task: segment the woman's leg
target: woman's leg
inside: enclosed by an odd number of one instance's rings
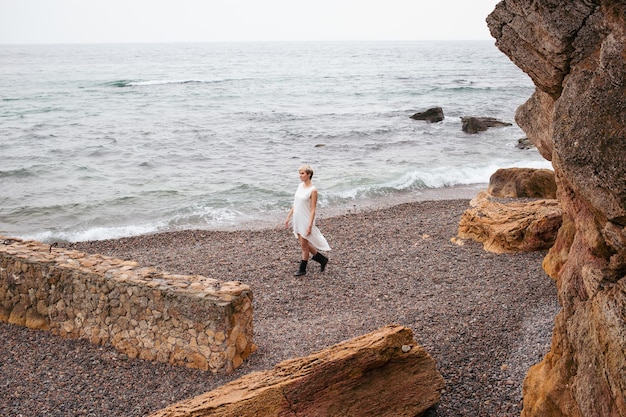
[[[299,240],[300,242],[302,254],[301,260],[303,260],[308,261],[310,253],[310,248],[312,247],[308,241],[300,235],[298,235]]]
[[[309,256],[309,242],[300,235],[297,236],[300,242],[302,253],[299,269],[294,273],[294,276],[301,276],[306,274],[306,270]]]

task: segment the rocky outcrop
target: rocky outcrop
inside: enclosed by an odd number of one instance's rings
[[[416,113],[409,118],[416,120],[421,120],[426,121],[430,123],[440,122],[440,121],[444,120],[444,113],[442,107],[434,107],[422,112]]]
[[[462,131],[471,134],[475,134],[487,130],[491,127],[496,127],[511,126],[512,124],[507,122],[503,122],[491,117],[475,117],[465,116],[461,117],[462,127]]]
[[[431,407],[439,402],[440,391],[444,386],[443,378],[436,369],[435,361],[413,339],[412,330],[393,324],[366,335],[347,341],[306,357],[288,360],[277,365],[273,370],[253,373],[197,397],[177,403],[155,413],[151,417],[205,417],[302,416],[406,417],[421,416]]]
[[[567,214],[564,214],[562,224],[558,232],[555,242],[542,262],[542,266],[546,273],[552,278],[557,279],[561,270],[567,261],[569,254],[569,250],[572,244],[576,232],[574,223]]]
[[[556,184],[554,172],[548,169],[511,168],[497,170],[490,178],[488,189],[478,194],[470,203],[471,208],[465,211],[461,217],[457,236],[462,239],[470,239],[482,243],[486,251],[497,253],[506,253],[544,250],[553,246],[562,223],[563,214],[556,199]]]
[[[507,169],[498,169],[490,178],[489,185],[487,191],[492,196],[502,198],[533,198],[556,199],[556,183],[553,171],[546,169],[520,168],[509,168]]]
[[[556,199],[548,200],[544,199],[529,201],[511,201],[503,202],[493,198],[488,193],[483,191],[478,194],[471,202],[471,208],[465,211],[461,217],[458,230],[458,237],[462,239],[470,239],[482,243],[485,250],[496,253],[505,253],[524,252],[548,249],[553,245],[562,221],[562,212]]]
[[[558,186],[557,197],[564,212],[564,226],[543,265],[556,280],[561,310],[556,319],[551,350],[540,363],[531,368],[524,383],[523,392],[524,399],[523,416],[626,416],[626,162],[626,3],[622,0],[572,0],[565,2],[550,0],[507,0],[499,3],[487,20],[497,46],[531,77],[536,86],[535,94],[517,111],[516,120],[545,158],[552,161]]]

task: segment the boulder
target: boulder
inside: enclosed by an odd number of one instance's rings
[[[519,149],[527,150],[528,149],[534,149],[537,147],[526,137],[518,139],[518,141],[516,147]]]
[[[503,122],[491,117],[475,117],[465,116],[461,117],[462,125],[462,131],[468,133],[473,134],[478,133],[482,131],[486,131],[488,128],[493,127],[511,126],[512,124],[507,122]]]
[[[444,113],[442,107],[434,107],[422,112],[415,113],[414,115],[410,116],[411,119],[418,120],[422,120],[426,121],[430,123],[440,122],[440,121],[444,120]]]
[[[552,112],[551,108],[554,104],[552,97],[546,93],[536,90],[528,101],[519,107],[516,112],[515,118],[517,123],[525,132],[528,140],[535,145],[542,157],[549,161],[552,161],[553,146],[552,137],[552,125],[550,119]]]
[[[396,325],[390,325],[369,334],[349,340],[303,358],[288,360],[277,365],[273,370],[252,373],[200,396],[174,404],[151,415],[151,417],[203,417],[304,416],[405,417],[422,416],[430,408],[439,402],[440,392],[444,386],[444,380],[437,370],[434,360],[414,341],[411,329]]]
[[[572,0],[565,2],[540,0],[530,3],[526,0],[507,0],[499,3],[486,20],[497,46],[519,67],[530,76],[536,87],[534,94],[516,111],[516,121],[545,158],[552,161],[556,179],[559,204],[564,212],[564,226],[543,264],[556,281],[561,309],[555,321],[551,350],[540,363],[530,368],[523,386],[523,417],[626,416],[626,162],[626,26],[626,3],[622,0]]]
[[[556,184],[554,172],[548,169],[518,168],[511,168],[507,169],[498,169],[490,178],[489,185],[487,190],[490,195],[494,197],[507,198],[533,198],[556,199]]]
[[[524,252],[549,249],[553,245],[562,222],[562,212],[556,199],[549,200],[545,199],[525,202],[514,201],[510,202],[500,202],[490,197],[488,193],[484,191],[478,194],[471,202],[472,207],[463,213],[459,222],[458,237],[462,239],[470,239],[482,243],[485,250],[496,253],[505,253]]]

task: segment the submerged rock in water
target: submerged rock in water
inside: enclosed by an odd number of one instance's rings
[[[511,126],[512,124],[507,122],[503,122],[494,118],[490,117],[477,117],[465,116],[461,117],[462,125],[462,131],[467,133],[474,134],[482,131],[486,131],[488,128],[493,127]]]
[[[523,138],[518,139],[518,142],[516,146],[518,149],[522,149],[526,150],[527,149],[532,149],[537,147],[526,137],[525,137]]]
[[[442,107],[434,107],[422,112],[415,113],[414,115],[410,116],[411,119],[418,120],[422,120],[426,121],[430,123],[440,122],[440,121],[444,120],[444,113]]]

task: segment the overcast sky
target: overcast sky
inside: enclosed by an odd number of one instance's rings
[[[492,40],[484,20],[493,9],[499,0],[222,0],[0,0],[0,44],[21,43],[180,42],[233,41],[396,40]]]

